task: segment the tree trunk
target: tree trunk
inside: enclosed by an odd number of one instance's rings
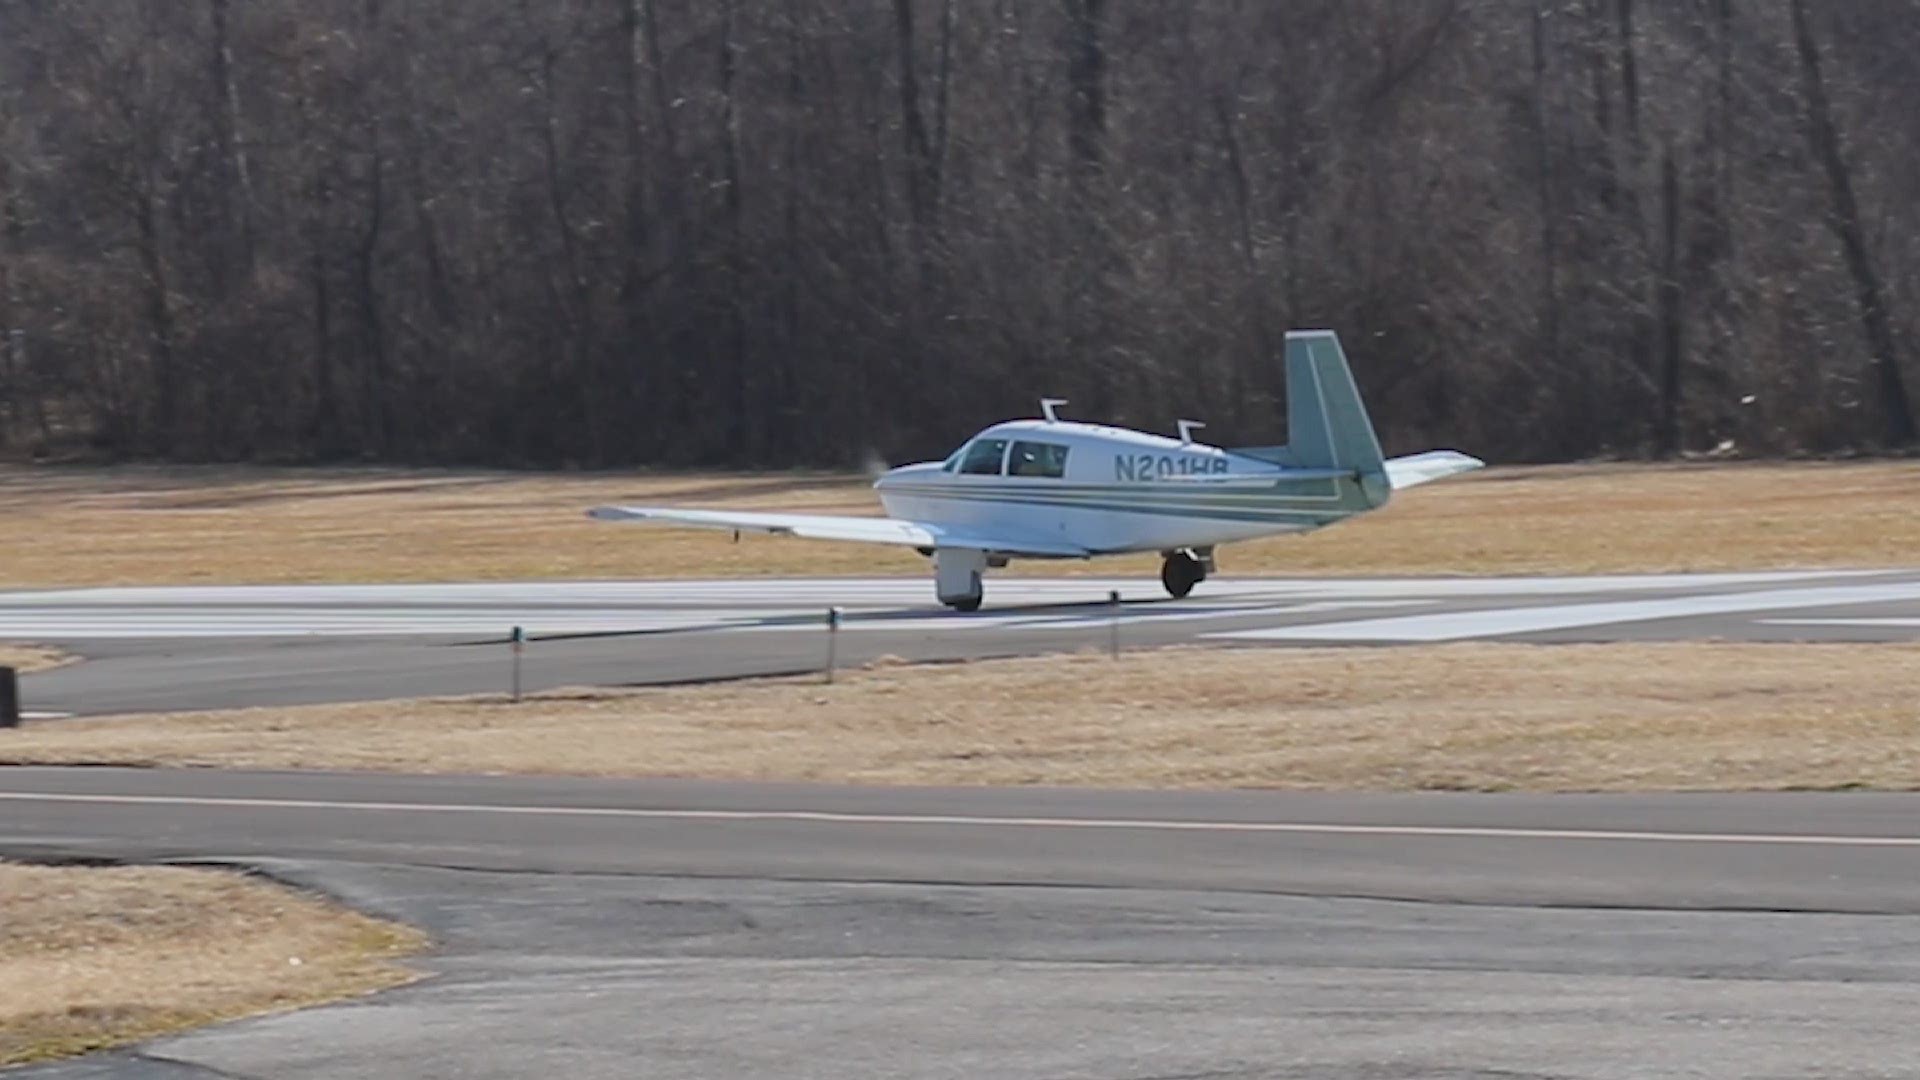
[[[366,350],[362,366],[361,394],[366,448],[376,456],[384,457],[392,451],[388,399],[391,394],[388,349],[377,276],[377,258],[384,225],[384,164],[379,145],[378,123],[373,129],[373,148],[366,193],[366,220],[354,253],[355,285],[362,326],[362,346]]]
[[[1609,75],[1606,50],[1596,41],[1585,49],[1589,63],[1595,124],[1599,134],[1598,168],[1594,172],[1595,185],[1599,204],[1610,213],[1616,209],[1620,185],[1612,105],[1613,87]],[[1604,14],[1599,8],[1600,0],[1589,0],[1588,18],[1591,36],[1597,39],[1604,36]]]
[[[938,213],[940,201],[944,196],[943,185],[949,146],[949,122],[952,74],[952,51],[955,28],[955,6],[953,0],[942,0],[942,12],[935,108],[933,163],[932,167],[935,183],[935,208]]]
[[[149,177],[143,187],[136,210],[139,252],[145,280],[151,373],[154,397],[152,444],[156,453],[164,458],[174,451],[178,410],[178,379],[174,322],[170,285],[159,237],[157,195],[152,189],[153,180]]]
[[[1540,216],[1541,277],[1540,320],[1548,365],[1556,370],[1561,364],[1561,353],[1558,238],[1558,218],[1554,196],[1555,171],[1552,144],[1554,129],[1550,122],[1547,91],[1547,62],[1546,17],[1542,0],[1536,0],[1532,13],[1532,53],[1535,133],[1537,144],[1536,185]]]
[[[798,0],[786,0],[786,107],[790,121],[783,133],[784,182],[782,195],[785,262],[779,288],[779,340],[774,346],[769,374],[771,407],[767,440],[776,448],[789,447],[799,440],[812,405],[814,387],[805,387],[799,375],[802,344],[800,284],[811,265],[811,253],[803,235],[801,206],[809,175],[802,150],[807,124],[802,118],[809,116],[802,66],[803,52]]]
[[[1618,45],[1624,119],[1629,148],[1629,168],[1637,168],[1640,163],[1637,157],[1641,150],[1640,111],[1639,106],[1640,90],[1637,60],[1633,0],[1617,0],[1616,10],[1618,29]]]
[[[936,156],[923,111],[918,75],[913,13],[914,0],[895,0],[894,7],[897,63],[899,68],[902,128],[902,135],[907,162],[909,206],[916,227],[924,231],[930,227],[938,180]]]
[[[740,113],[735,99],[737,75],[737,0],[724,0],[719,57],[723,136],[722,141],[723,205],[728,243],[728,329],[726,340],[731,392],[730,442],[747,460],[757,462],[761,453],[755,427],[753,381],[746,354],[745,302],[747,268],[743,204]]]
[[[1083,186],[1101,172],[1104,163],[1106,124],[1105,68],[1106,57],[1103,39],[1106,0],[1067,0],[1070,25],[1068,51],[1068,81],[1070,98],[1068,144],[1075,179]]]
[[[673,115],[674,101],[669,90],[655,4],[655,0],[631,0],[638,17],[637,30],[644,36],[643,49],[653,86],[654,104],[667,158],[671,161],[677,158],[679,147]]]
[[[618,297],[624,334],[616,346],[610,367],[620,376],[615,401],[636,420],[640,410],[652,408],[649,396],[651,347],[646,297],[646,257],[652,237],[651,217],[655,203],[648,154],[648,117],[646,81],[652,38],[648,13],[640,0],[617,0],[625,46],[621,70],[625,172],[622,195],[625,232]],[[652,456],[653,422],[630,424],[625,450],[629,455]]]
[[[4,404],[6,412],[5,423],[0,426],[0,449],[8,445],[13,432],[19,425],[25,397],[24,329],[15,325],[22,309],[13,267],[18,246],[18,196],[7,146],[0,144],[0,404]],[[12,118],[4,102],[0,102],[0,135],[9,132]]]
[[[310,257],[313,314],[312,373],[314,399],[308,427],[308,436],[311,452],[323,460],[337,456],[340,452],[338,441],[338,406],[333,364],[332,299],[325,259],[320,245],[316,243]]]
[[[1892,446],[1907,446],[1915,440],[1915,424],[1899,363],[1898,351],[1884,299],[1885,290],[1867,248],[1852,180],[1826,92],[1818,47],[1806,15],[1804,0],[1791,0],[1790,10],[1803,79],[1806,108],[1806,135],[1812,154],[1826,174],[1832,207],[1828,221],[1840,242],[1855,287],[1856,299],[1870,352],[1869,369],[1877,385],[1884,415],[1885,441]]]
[[[568,360],[570,383],[575,394],[576,422],[569,444],[592,465],[601,462],[604,452],[601,415],[603,392],[593,366],[594,308],[591,285],[584,265],[580,233],[569,210],[569,192],[562,157],[559,108],[555,86],[560,59],[550,39],[543,46],[540,80],[542,108],[540,141],[547,203],[559,243],[564,283],[556,313],[560,323],[560,351]]]
[[[227,211],[234,236],[237,267],[242,278],[251,275],[254,258],[255,237],[253,180],[233,61],[229,16],[229,0],[210,0],[213,31],[212,55],[213,77],[219,102],[217,128],[229,186]]]
[[[1681,450],[1680,414],[1682,369],[1683,324],[1679,231],[1679,182],[1670,142],[1664,150],[1661,161],[1662,235],[1661,269],[1657,289],[1657,304],[1661,357],[1659,422],[1656,430],[1655,453],[1660,458],[1670,458]]]

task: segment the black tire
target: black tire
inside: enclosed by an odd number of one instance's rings
[[[1181,599],[1189,595],[1194,587],[1204,579],[1204,568],[1198,561],[1183,552],[1175,552],[1164,559],[1161,575],[1163,586],[1172,598]]]

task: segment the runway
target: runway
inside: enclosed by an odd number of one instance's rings
[[[0,771],[1,848],[46,856],[237,860],[431,929],[441,946],[425,963],[435,979],[362,1002],[230,1025],[82,1062],[24,1071],[26,1077],[171,1077],[580,1076],[1389,1076],[1913,1076],[1920,981],[1920,795],[1499,796],[879,789],[681,782],[17,769]]]
[[[676,1075],[690,1077],[1338,1077],[1920,1076],[1920,794],[1580,796],[850,788],[785,784],[0,768],[0,856],[212,863],[255,869],[426,928],[436,940],[424,983],[362,1001],[239,1023],[18,1074],[35,1080]],[[1140,581],[998,579],[977,615],[938,610],[921,581],[660,582],[49,591],[0,595],[0,637],[72,647],[89,662],[25,678],[26,706],[39,712],[90,713],[503,690],[510,626],[528,630],[527,685],[657,682],[815,669],[824,659],[827,607],[846,611],[837,649],[848,664],[886,654],[933,659],[1156,644],[1393,646],[1459,640],[1549,642],[1626,640],[1879,641],[1920,638],[1920,571],[1425,580],[1223,579],[1176,603]]]
[[[95,589],[0,593],[0,638],[68,646],[92,662],[25,678],[26,707],[42,713],[75,714],[227,707],[500,691],[506,684],[504,643],[515,626],[530,635],[526,674],[529,688],[665,682],[815,670],[824,662],[827,611],[843,610],[838,655],[851,664],[887,655],[918,659],[956,659],[1098,648],[1185,644],[1392,644],[1480,640],[1551,642],[1636,640],[1879,641],[1920,639],[1920,571],[1600,576],[1592,577],[1409,579],[1215,579],[1183,601],[1167,600],[1153,581],[1089,578],[998,578],[991,582],[987,609],[963,616],[932,604],[930,583],[913,578]]]

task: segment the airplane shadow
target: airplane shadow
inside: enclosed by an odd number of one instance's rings
[[[1039,618],[1049,616],[1085,618],[1103,612],[1164,615],[1187,617],[1230,616],[1247,610],[1233,603],[1234,595],[1211,596],[1201,601],[1163,597],[1123,599],[1117,604],[1104,598],[1086,601],[994,605],[974,612],[958,612],[942,607],[925,607],[852,611],[843,613],[843,623],[879,626],[936,619],[958,628],[973,622],[994,622],[1012,617]],[[762,618],[677,626],[566,632],[529,635],[528,642],[556,642],[615,638],[675,636],[736,630],[817,626],[825,629],[828,615],[823,611],[766,616]],[[503,636],[450,643],[456,646],[498,646],[510,640]],[[1048,629],[1044,624],[1030,627],[1008,626],[1007,630]]]

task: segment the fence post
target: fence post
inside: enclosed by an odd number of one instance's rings
[[[1110,590],[1108,599],[1110,622],[1110,654],[1112,659],[1117,660],[1120,652],[1119,633],[1120,594],[1118,590]]]
[[[828,635],[827,658],[825,678],[826,683],[830,684],[834,682],[837,665],[837,639],[842,617],[842,609],[837,606],[828,608],[827,619]]]
[[[14,668],[0,665],[0,728],[15,728],[20,722],[20,710],[17,674]]]
[[[522,701],[522,659],[524,650],[525,636],[524,628],[517,625],[512,628],[510,637],[512,660],[512,699],[516,704]]]

